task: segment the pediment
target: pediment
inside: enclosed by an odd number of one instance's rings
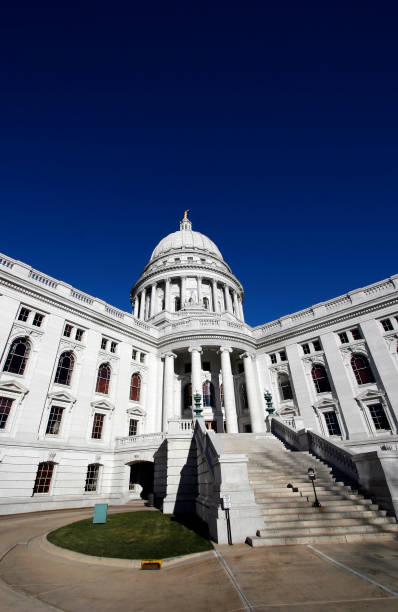
[[[47,395],[50,400],[61,402],[74,403],[76,400],[76,398],[66,391],[56,391],[58,392],[53,392]]]
[[[103,399],[104,400],[100,400],[92,402],[91,401],[91,406],[94,408],[105,410],[113,411],[115,407],[112,403],[107,400]]]
[[[130,415],[138,416],[143,417],[147,414],[146,413],[142,408],[138,407],[127,408],[127,413]]]
[[[7,380],[9,381],[4,381],[0,382],[0,390],[15,393],[22,394],[26,394],[29,390],[23,385],[17,381],[11,380]]]
[[[356,399],[362,401],[372,399],[380,399],[380,397],[384,396],[384,392],[377,390],[371,389],[368,389],[364,390],[356,396]]]
[[[287,415],[296,414],[296,411],[293,405],[289,405],[285,406],[280,410],[278,412],[279,415],[282,416]]]
[[[335,399],[331,398],[323,398],[313,404],[314,409],[319,409],[326,408],[331,406],[335,406],[337,405],[337,401]]]

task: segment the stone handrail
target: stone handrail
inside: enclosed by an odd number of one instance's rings
[[[356,465],[353,459],[355,453],[338,445],[337,443],[311,431],[307,431],[310,452],[319,458],[324,460],[333,466],[337,467],[341,471],[355,481],[358,482],[358,473]]]
[[[168,434],[179,434],[183,433],[186,434],[188,433],[192,435],[193,429],[193,423],[192,419],[168,419]]]
[[[303,430],[298,431],[285,421],[274,415],[271,420],[271,431],[279,438],[293,448],[297,450],[308,450],[308,440],[306,431],[302,429]]]
[[[124,437],[120,437],[116,438],[115,442],[117,448],[124,447],[132,447],[154,445],[159,445],[165,438],[167,435],[161,432],[159,433],[147,434],[131,436]]]

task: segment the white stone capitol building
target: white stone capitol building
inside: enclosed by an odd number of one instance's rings
[[[212,240],[193,229],[185,213],[179,230],[161,240],[131,291],[132,315],[4,255],[0,255],[0,346],[0,513],[88,506],[100,501],[123,504],[141,492],[139,484],[154,491],[157,502],[166,511],[174,511],[179,496],[189,504],[189,496],[209,500],[213,494],[200,492],[198,472],[190,485],[181,481],[181,467],[192,451],[193,395],[200,394],[203,447],[199,447],[215,480],[216,476],[211,461],[224,451],[215,449],[222,439],[233,439],[222,434],[245,434],[238,439],[264,440],[271,437],[265,392],[271,395],[280,432],[311,431],[320,440],[351,453],[396,449],[398,414],[398,275],[253,328],[244,322],[244,290]],[[147,467],[155,465],[155,483],[150,482]]]

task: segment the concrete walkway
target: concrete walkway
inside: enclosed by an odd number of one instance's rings
[[[0,517],[0,598],[2,612],[10,610],[40,612],[53,610],[76,611],[158,612],[167,610],[180,611],[230,612],[240,610],[271,611],[360,611],[398,611],[398,547],[396,542],[330,545],[273,547],[254,549],[245,545],[217,546],[213,557],[184,562],[158,571],[146,572],[140,570],[99,566],[64,559],[43,550],[37,544],[37,537],[57,527],[92,515],[92,510],[73,510]],[[122,511],[142,508],[141,503],[117,508],[111,511]]]

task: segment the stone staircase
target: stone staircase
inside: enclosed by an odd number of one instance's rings
[[[331,473],[333,469],[307,452],[289,451],[273,434],[219,434],[217,437],[226,453],[243,453],[248,455],[248,467],[249,479],[253,487],[257,504],[261,507],[264,518],[264,528],[258,531],[255,536],[249,536],[246,541],[252,546],[308,544],[328,541],[341,542],[349,542],[369,540],[396,540],[398,528],[395,517],[387,517],[387,513],[342,482],[337,482]],[[315,484],[321,508],[313,507],[314,497],[312,485],[307,476],[308,467],[314,468],[317,476]]]

